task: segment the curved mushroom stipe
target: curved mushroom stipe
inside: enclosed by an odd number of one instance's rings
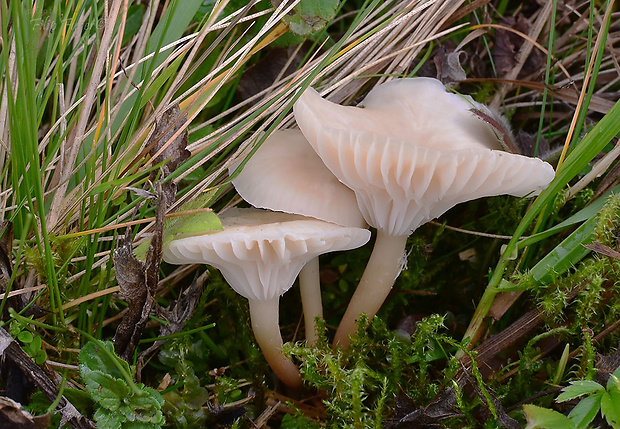
[[[230,209],[221,219],[224,231],[172,240],[163,247],[163,257],[166,262],[176,264],[205,263],[218,268],[231,287],[238,293],[249,300],[253,328],[257,329],[256,338],[270,366],[283,382],[292,388],[298,388],[299,373],[293,362],[281,353],[282,340],[278,325],[278,298],[291,287],[304,264],[323,253],[339,250],[348,250],[365,244],[370,239],[370,233],[367,229],[342,227],[338,225],[306,217],[254,209]]]
[[[302,379],[296,365],[287,357],[282,352],[283,342],[280,331],[278,318],[279,310],[279,297],[268,300],[249,300],[250,317],[255,338],[266,360],[278,378],[287,386],[292,389],[297,390],[302,387]]]
[[[422,224],[444,213],[456,204],[481,197],[505,194],[523,196],[540,192],[555,177],[553,168],[542,160],[504,152],[494,129],[471,111],[475,109],[494,116],[487,107],[473,101],[471,97],[448,93],[441,82],[427,78],[396,79],[374,88],[358,107],[342,106],[325,100],[311,87],[300,97],[294,108],[296,121],[310,144],[336,177],[355,192],[360,209],[366,221],[378,231],[376,246],[371,257],[373,268],[368,267],[337,332],[334,343],[346,348],[351,334],[355,332],[357,319],[362,312],[372,319],[389,292],[398,273],[395,269],[400,262],[389,263],[374,253],[388,253],[398,261],[402,259],[405,243],[392,237],[409,235]],[[394,242],[394,249],[387,250],[388,242]],[[376,270],[384,264],[392,269]]]
[[[321,295],[320,274],[319,258],[315,257],[306,263],[299,274],[299,283],[302,306],[304,317],[304,323],[306,339],[306,345],[312,347],[316,345],[318,340],[318,336],[316,324],[316,318],[323,318],[323,312]]]
[[[334,347],[347,348],[350,342],[350,337],[355,331],[359,317],[365,313],[371,320],[378,311],[390,292],[395,281],[404,266],[403,261],[408,235],[388,235],[378,229],[374,247],[367,265],[353,296],[339,325],[333,341]]]
[[[266,140],[245,165],[243,169],[232,181],[239,195],[246,201],[255,207],[312,217],[348,227],[367,228],[366,224],[358,206],[354,192],[339,181],[329,170],[307,141],[299,129],[276,130],[267,140]],[[315,319],[323,317],[318,257],[307,263],[299,274],[299,278],[307,345],[312,346],[316,344],[317,336]],[[241,162],[237,162],[228,169],[231,176]]]

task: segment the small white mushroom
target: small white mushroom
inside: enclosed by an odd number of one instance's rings
[[[503,194],[522,196],[539,192],[555,177],[553,168],[542,160],[500,151],[500,142],[492,127],[473,113],[472,108],[488,112],[488,108],[473,101],[470,97],[449,93],[437,79],[414,78],[394,80],[373,89],[358,107],[344,107],[325,100],[315,91],[309,88],[294,106],[296,120],[311,145],[335,176],[354,191],[365,221],[377,229],[376,245],[364,274],[336,334],[335,343],[346,347],[360,315],[374,316],[387,296],[400,272],[407,237],[422,224],[442,214],[458,203],[482,197]]]
[[[304,264],[310,259],[331,251],[351,249],[365,244],[370,239],[370,232],[366,229],[341,227],[335,224],[300,216],[254,209],[232,209],[221,216],[223,231],[173,240],[164,246],[163,257],[166,262],[176,264],[202,263],[211,265],[219,269],[226,280],[236,292],[248,299],[251,321],[256,340],[270,366],[281,381],[291,388],[300,388],[301,377],[295,364],[281,352],[283,343],[278,324],[279,297],[291,287]]]
[[[359,210],[354,192],[343,184],[332,174],[312,148],[299,129],[276,130],[261,146],[245,165],[243,169],[232,181],[238,193],[246,201],[255,207],[312,217],[345,226],[363,228],[368,227]],[[323,317],[319,273],[318,257],[309,261],[300,272],[299,280],[305,323],[306,341],[309,346],[316,344],[317,338],[315,319]],[[240,163],[235,163],[228,169],[231,174],[235,171]]]

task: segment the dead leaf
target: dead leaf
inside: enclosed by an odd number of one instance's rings
[[[464,81],[467,76],[461,64],[462,61],[466,59],[467,55],[464,51],[458,51],[450,50],[443,46],[440,46],[434,56],[433,60],[437,70],[437,79],[446,84]]]
[[[498,76],[503,76],[509,73],[516,65],[518,60],[517,57],[524,40],[521,36],[510,31],[501,29],[497,29],[494,36],[493,53],[493,58]],[[541,69],[543,58],[543,54],[537,50],[533,50],[527,59],[519,75],[528,75]],[[500,24],[528,35],[530,24],[523,14],[519,14],[517,18],[511,16],[503,19]]]
[[[508,123],[500,114],[490,111],[485,111],[475,108],[469,109],[476,117],[490,125],[493,129],[497,136],[499,141],[504,149],[508,152],[518,154],[519,152],[515,139]]]
[[[149,146],[151,147],[149,152],[153,157],[153,162],[156,163],[167,161],[162,167],[160,173],[159,182],[163,191],[166,196],[167,208],[175,201],[177,188],[175,182],[171,180],[164,181],[179,165],[190,157],[191,153],[187,150],[188,134],[187,129],[179,131],[183,125],[187,122],[187,117],[186,113],[181,111],[178,104],[174,104],[157,119],[154,131],[150,138]],[[150,177],[150,183],[155,180],[157,173],[153,172]],[[173,140],[173,135],[178,134]]]
[[[607,246],[597,242],[593,242],[592,244],[583,245],[584,247],[606,256],[616,259],[620,259],[620,252],[617,251]]]
[[[287,48],[275,48],[269,51],[267,55],[257,63],[244,71],[237,86],[237,94],[242,100],[246,100],[258,94],[269,87],[280,77],[284,77],[294,72],[302,62],[305,55],[308,52],[310,44],[305,44],[300,47],[293,45]],[[254,101],[254,103],[258,102],[259,100]]]
[[[20,403],[16,402],[9,398],[1,396],[0,399],[0,428],[7,429],[46,429],[51,423],[49,414],[34,417],[22,407]]]
[[[181,132],[173,139],[173,137],[187,121],[187,117],[186,113],[181,111],[178,104],[176,103],[169,108],[156,120],[155,129],[151,137],[151,143],[153,146],[149,153],[154,157],[153,162],[158,163],[168,160],[166,164],[170,172],[174,171],[182,162],[189,158],[191,154],[187,149],[187,141],[188,137],[187,130]]]
[[[115,250],[113,258],[115,266],[117,281],[121,290],[121,294],[128,304],[128,308],[117,328],[114,339],[115,351],[119,356],[127,361],[133,360],[134,352],[141,337],[155,303],[154,296],[159,278],[159,268],[162,256],[163,230],[166,207],[166,195],[158,185],[158,192],[156,219],[152,238],[145,262],[140,261],[133,253],[133,246],[130,229],[126,235],[124,244]]]

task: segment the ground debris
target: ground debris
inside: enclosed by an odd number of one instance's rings
[[[4,328],[0,328],[0,359],[12,361],[28,378],[51,402],[57,399],[59,392],[57,385],[47,374],[43,369],[37,366],[21,347]],[[91,429],[95,427],[91,421],[82,416],[76,408],[63,396],[58,403],[58,409],[62,416],[61,428],[66,423],[77,429]],[[0,427],[5,428],[12,427],[3,423],[0,417]],[[33,428],[41,426],[12,426],[15,427]]]
[[[20,403],[16,402],[9,398],[1,396],[0,399],[0,427],[7,429],[44,429],[48,427],[50,423],[50,415],[48,414],[37,416],[33,416],[22,407]]]

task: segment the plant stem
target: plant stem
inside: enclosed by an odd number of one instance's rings
[[[299,281],[302,304],[305,324],[306,340],[307,346],[314,346],[318,339],[315,320],[318,317],[323,318],[320,282],[319,263],[319,258],[317,257],[309,261],[302,269],[299,275]]]
[[[362,314],[366,314],[369,320],[373,318],[383,303],[390,291],[403,266],[402,260],[408,236],[393,236],[385,234],[378,230],[374,247],[369,261],[358,286],[351,300],[334,338],[333,345],[343,348],[347,348],[350,342],[350,335],[354,334],[357,328],[357,321]]]
[[[269,365],[279,379],[287,386],[293,389],[299,389],[302,385],[302,380],[297,367],[291,360],[282,353],[283,342],[279,327],[279,297],[268,300],[249,300],[250,315],[252,326],[256,340]]]

